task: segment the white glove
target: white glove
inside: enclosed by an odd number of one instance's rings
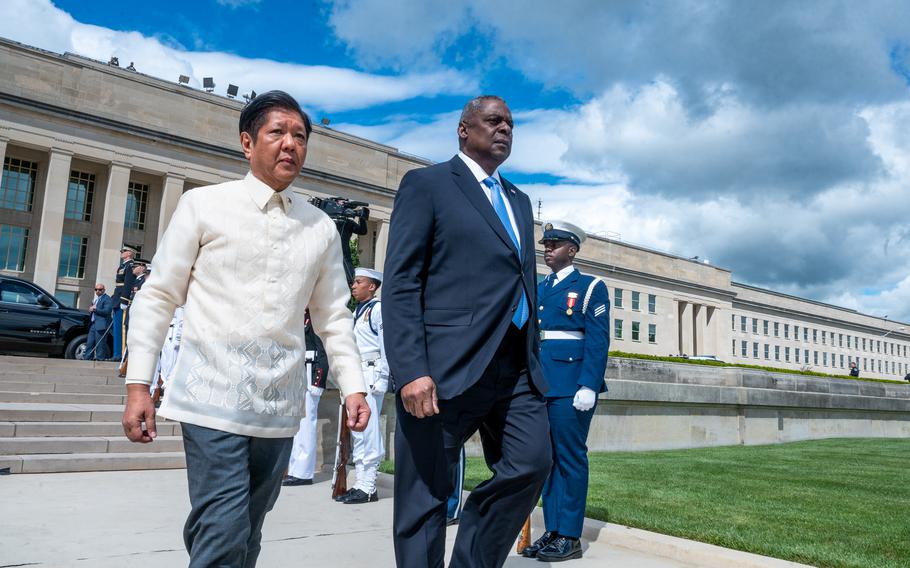
[[[316,398],[321,397],[325,389],[320,387],[315,386],[311,384],[307,385],[307,389],[310,395]]]
[[[381,394],[387,392],[388,388],[388,378],[383,377],[379,379],[372,385],[371,390],[371,394]]]
[[[574,408],[582,412],[591,410],[594,406],[598,395],[591,389],[582,385],[576,393],[574,397],[573,404]]]

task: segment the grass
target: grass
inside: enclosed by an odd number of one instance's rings
[[[760,554],[823,567],[893,568],[910,566],[910,439],[836,439],[763,446],[740,446],[666,451],[599,453],[590,455],[590,480],[587,513],[588,517]],[[472,488],[491,475],[482,458],[468,458],[465,485]]]
[[[900,383],[904,381],[897,379],[881,379],[861,377],[853,377],[849,375],[830,374],[807,370],[788,369],[755,365],[705,360],[693,360],[681,357],[661,356],[615,351],[610,351],[608,356],[645,360],[662,361],[695,365],[727,367],[735,367],[798,375],[811,376],[886,383]]]

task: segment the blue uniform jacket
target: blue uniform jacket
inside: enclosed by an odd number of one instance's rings
[[[595,277],[581,274],[577,269],[555,286],[546,289],[545,281],[538,284],[538,300],[537,315],[542,331],[575,331],[584,332],[584,339],[548,339],[541,342],[540,354],[544,377],[551,387],[546,393],[546,397],[563,397],[574,396],[580,386],[585,386],[599,393],[608,390],[604,380],[609,348],[609,314],[610,302],[606,285],[602,281],[595,285],[585,314],[581,313],[587,289]],[[567,314],[569,307],[569,295],[573,291],[577,296],[571,315]]]

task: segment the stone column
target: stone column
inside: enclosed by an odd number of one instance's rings
[[[115,273],[120,261],[120,249],[123,243],[124,226],[130,171],[130,165],[113,161],[110,166],[104,204],[97,275],[96,282],[103,282],[109,291],[113,291],[115,282]]]
[[[5,158],[5,154],[8,142],[7,138],[0,136],[0,165],[4,164],[3,163]]]
[[[693,311],[693,304],[683,301],[677,301],[678,311],[679,316],[678,318],[679,354],[693,355]]]
[[[68,183],[72,158],[72,152],[53,148],[49,152],[48,166],[43,195],[43,205],[40,215],[38,242],[35,264],[34,282],[53,294],[55,290],[57,277]]]
[[[707,307],[703,305],[695,305],[693,316],[693,337],[694,335],[693,355],[701,355],[712,354],[706,342],[707,314]]]
[[[717,335],[718,312],[717,307],[705,307],[706,317],[704,332],[704,344],[702,348],[704,350],[704,354],[715,355],[721,358],[720,350],[721,346],[717,342],[718,333]]]
[[[374,266],[376,270],[384,271],[384,264],[386,256],[386,251],[388,243],[389,224],[387,220],[378,220],[377,234],[375,246],[375,255]]]
[[[168,173],[164,176],[163,187],[158,226],[157,243],[160,243],[166,228],[177,206],[177,204],[183,192],[185,177],[181,175],[172,173]]]

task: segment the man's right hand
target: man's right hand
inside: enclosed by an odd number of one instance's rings
[[[409,413],[419,419],[431,416],[439,413],[435,382],[430,376],[423,376],[407,384],[400,389],[400,394],[404,408]]]
[[[155,419],[155,408],[149,393],[149,385],[141,384],[127,384],[127,401],[122,420],[122,425],[125,433],[130,441],[140,443],[151,443],[157,435]],[[141,428],[145,422],[146,429]]]

